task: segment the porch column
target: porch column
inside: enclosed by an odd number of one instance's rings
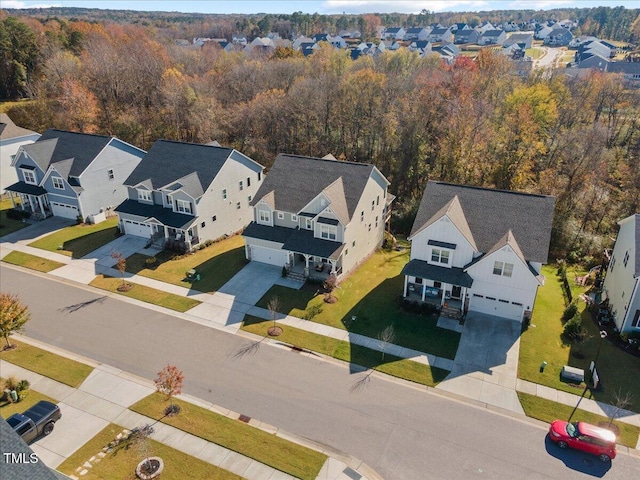
[[[168,229],[165,224],[164,226],[163,224],[164,236],[165,240],[167,240],[169,238]]]
[[[426,284],[425,280],[427,279],[423,279],[422,282],[422,302],[426,301],[425,300],[426,292]]]
[[[331,269],[330,273],[331,275],[335,275],[336,271],[336,261],[334,260],[329,260],[329,261],[331,265]]]
[[[14,192],[9,191],[11,192],[9,192],[11,202],[12,204],[12,208],[15,209],[16,207],[15,201],[14,198]]]
[[[466,300],[467,289],[466,287],[462,289],[461,309],[463,312],[464,313],[465,300]]]
[[[34,212],[36,211],[35,206],[33,202],[32,196],[31,195],[27,195],[28,200],[31,208],[32,212]]]
[[[408,280],[408,276],[406,274],[404,277],[404,284],[403,297],[407,297]]]
[[[309,263],[310,255],[304,254],[303,255],[305,259],[305,266],[304,273],[305,277],[308,277],[309,275]]]
[[[43,205],[41,196],[37,196],[39,197],[37,198],[40,209],[40,212],[43,214],[41,215],[45,215],[44,207]]]
[[[443,283],[441,286],[442,291],[441,298],[441,307],[444,306],[445,300],[446,289],[448,284]]]

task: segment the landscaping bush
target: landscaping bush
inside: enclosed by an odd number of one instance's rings
[[[323,285],[325,289],[327,292],[331,292],[336,288],[337,284],[337,277],[333,275],[330,275],[325,281]],[[330,303],[334,303],[336,302],[332,302]]]
[[[323,309],[321,305],[312,305],[305,313],[303,317],[303,319],[307,320],[311,320],[317,315],[321,313]]]
[[[580,314],[576,313],[565,325],[563,332],[564,336],[570,339],[575,339],[581,336],[582,332],[582,318]]]
[[[578,307],[576,303],[572,301],[564,310],[561,319],[562,323],[565,324],[571,319],[578,313]]]
[[[7,218],[14,220],[19,220],[26,219],[30,217],[30,212],[24,210],[20,210],[13,208],[14,209],[7,210],[6,214]]]

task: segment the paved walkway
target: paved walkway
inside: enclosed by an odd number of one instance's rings
[[[111,423],[121,426],[129,430],[147,424],[153,425],[154,431],[151,438],[170,447],[250,480],[295,480],[292,476],[233,451],[173,427],[132,411],[127,408],[155,391],[154,383],[105,364],[101,364],[25,337],[18,337],[23,341],[90,365],[95,368],[78,388],[74,388],[2,360],[0,366],[3,376],[12,376],[29,380],[32,389],[56,400],[61,409],[62,415],[51,435],[41,438],[29,446],[47,466],[56,468],[94,436]],[[252,419],[249,424],[262,430],[326,454],[328,458],[317,477],[318,480],[376,479],[380,477],[359,460],[346,456],[337,457],[335,452],[264,423]],[[236,420],[240,414],[188,395],[179,395],[180,399]],[[72,479],[81,478],[91,466],[91,461],[79,465]]]
[[[475,314],[461,327],[458,322],[441,318],[437,325],[462,332],[459,349],[454,360],[444,358],[392,344],[384,344],[377,339],[290,316],[280,315],[277,319],[279,323],[322,335],[346,341],[403,358],[447,370],[451,372],[435,389],[485,406],[519,414],[525,414],[515,392],[520,391],[574,407],[580,401],[580,408],[601,415],[611,414],[614,407],[589,399],[579,400],[580,396],[554,390],[544,386],[517,379],[520,326],[517,322],[502,321],[486,315]],[[266,265],[250,263],[217,292],[210,294],[169,284],[137,275],[125,274],[128,281],[198,300],[201,304],[182,314],[149,304],[143,306],[204,325],[233,333],[238,331],[245,314],[271,320],[271,312],[253,305],[276,283],[299,289],[300,284],[281,277],[279,269]],[[24,242],[12,243],[4,242],[0,244],[0,258],[13,249],[66,263],[65,267],[54,270],[49,274],[87,284],[98,274],[117,276],[121,275],[105,258],[110,249],[102,247],[102,261],[95,252],[78,261],[56,253],[28,247]],[[640,414],[628,411],[621,411],[618,420],[640,427]],[[640,440],[636,448],[640,450]]]

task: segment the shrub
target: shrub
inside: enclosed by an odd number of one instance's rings
[[[311,320],[317,315],[321,313],[323,309],[321,305],[312,305],[306,312],[303,317],[303,319],[307,320]]]
[[[13,208],[14,209],[11,209],[6,212],[7,218],[14,220],[20,220],[25,219],[30,217],[30,212],[25,210],[21,210]]]
[[[337,280],[336,276],[332,275],[325,280],[323,285],[325,289],[329,292],[331,292],[336,288],[337,284]],[[334,303],[336,302],[331,302]]]
[[[152,265],[156,263],[157,262],[157,258],[154,256],[153,256],[146,259],[145,258],[145,263],[148,265]]]
[[[576,313],[565,325],[563,335],[570,339],[575,339],[579,337],[582,333],[582,318],[580,314]]]
[[[337,297],[336,297],[330,293],[326,293],[324,297],[324,302],[331,304],[333,304],[337,302]]]
[[[561,319],[562,323],[564,324],[574,317],[578,312],[578,308],[576,303],[572,301],[564,310]]]
[[[281,275],[283,278],[287,276],[287,270],[286,266],[284,266],[282,267],[282,271]]]

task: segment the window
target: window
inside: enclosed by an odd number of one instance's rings
[[[432,262],[446,264],[450,263],[449,262],[449,256],[450,252],[446,250],[434,248],[432,249],[431,258]]]
[[[368,231],[371,231],[371,223],[369,223],[368,226]]]
[[[361,222],[364,222],[364,211],[361,211]]]
[[[264,210],[260,210],[259,213],[259,221],[263,223],[270,223],[270,215],[269,211]]]
[[[474,293],[473,296],[474,297],[480,298],[484,298],[484,296],[479,294]]]
[[[320,197],[320,205],[322,208],[326,207],[326,199],[322,197],[321,199]]]
[[[434,288],[439,288],[437,289],[441,288],[442,285],[441,282],[434,281],[433,284]]]
[[[237,205],[237,209],[240,209],[241,207],[241,202],[237,202],[236,207]]]
[[[64,183],[62,178],[60,177],[58,177],[52,176],[52,180],[54,188],[62,190],[64,190]]]
[[[513,264],[498,261],[494,262],[493,275],[499,275],[507,277],[511,277],[513,270]]]
[[[243,181],[241,181],[243,180],[239,181],[239,190],[242,191],[243,189]]]
[[[348,255],[349,250],[347,249],[349,248],[345,249],[345,256]]]
[[[279,212],[277,213],[278,219],[284,219],[284,214],[283,212]]]
[[[23,170],[23,175],[25,183],[32,184],[36,184],[35,176],[33,171],[27,170]]]
[[[251,186],[250,177],[247,177],[246,183],[247,181],[247,187],[250,187]]]
[[[205,227],[205,223],[204,220],[201,224],[201,228],[204,228]]]
[[[355,239],[352,243],[352,247],[355,247],[356,245]]]
[[[612,256],[612,258],[609,266],[609,270],[612,272],[613,272],[615,264],[615,256]]]
[[[378,216],[376,216],[375,221],[375,226],[377,229],[378,225]]]
[[[191,206],[190,202],[182,200],[176,199],[176,208],[178,212],[191,214],[192,213]]]
[[[422,284],[423,282],[423,278],[419,277],[415,277],[415,281],[414,283],[418,284]]]
[[[375,208],[375,201],[372,201],[371,210],[373,211]]]
[[[151,201],[151,192],[147,190],[140,190],[140,189],[136,192],[138,192],[138,199],[144,201]]]
[[[487,296],[486,299],[489,300],[495,301],[496,299],[497,298]]]
[[[502,303],[507,303],[508,305],[509,301],[508,300],[500,299],[497,300]]]
[[[107,173],[108,173],[108,178],[109,180],[113,180],[115,178],[114,171],[113,169],[109,169]]]
[[[376,199],[376,205],[379,205],[380,198],[379,194]]]
[[[258,181],[262,180],[261,179],[261,172],[258,172]]]
[[[327,225],[321,225],[321,237],[325,239],[336,240],[337,230],[335,226]]]
[[[516,302],[511,302],[511,304],[522,307],[523,306],[522,303]]]
[[[215,215],[213,215],[212,218],[212,222],[215,222],[217,220],[217,216]]]
[[[227,191],[228,190],[224,189],[222,191],[222,196],[223,200],[226,200],[227,198]]]
[[[294,214],[291,215],[291,219],[293,222],[297,222],[298,220],[298,216]]]
[[[314,227],[313,226],[312,220],[307,218],[306,221],[306,229],[310,230]]]
[[[636,310],[633,321],[632,322],[632,327],[640,327],[640,310]]]
[[[248,202],[251,202],[252,198],[252,197],[250,194],[248,197]]]
[[[629,259],[629,252],[627,252],[629,251],[625,252],[625,255],[623,261],[624,266],[626,267]]]

